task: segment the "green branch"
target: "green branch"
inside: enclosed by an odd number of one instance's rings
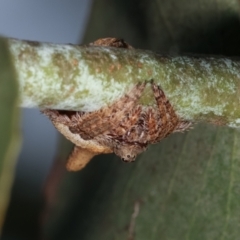
[[[205,121],[228,125],[234,127],[240,127],[240,61],[235,59],[214,57],[171,56],[165,56],[145,50],[90,46],[62,45],[15,40],[9,40],[9,44],[14,60],[19,79],[21,103],[21,107],[32,107],[88,111],[93,111],[111,103],[129,90],[132,86],[138,82],[152,79],[159,84],[180,116],[185,119],[193,121]],[[154,101],[147,90],[142,100],[143,104],[152,105]]]

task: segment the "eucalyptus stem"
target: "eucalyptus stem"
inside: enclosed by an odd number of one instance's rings
[[[201,57],[189,56],[165,56],[146,50],[93,46],[63,45],[25,41],[9,39],[9,45],[14,61],[20,85],[21,106],[69,110],[93,111],[112,103],[130,89],[135,83],[152,79],[159,84],[179,115],[184,119],[192,121],[205,121],[228,125],[234,127],[240,127],[240,60],[223,57],[213,57],[205,56]],[[147,89],[142,100],[142,104],[149,105],[156,104]]]

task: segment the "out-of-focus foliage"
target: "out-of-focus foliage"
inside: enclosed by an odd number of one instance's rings
[[[88,240],[127,239],[157,239],[177,239],[203,239],[207,240],[222,239],[238,239],[240,234],[239,224],[240,220],[240,188],[240,132],[232,129],[201,124],[186,133],[173,135],[156,145],[151,147],[132,164],[124,164],[116,157],[112,155],[96,157],[85,169],[78,173],[63,173],[53,191],[45,220],[45,235],[47,239],[84,239]],[[135,47],[165,52],[178,53],[187,52],[209,54],[240,55],[239,41],[240,42],[239,0],[199,0],[195,1],[179,0],[120,0],[116,1],[96,0],[94,4],[86,35],[86,43],[101,37],[121,37]]]
[[[19,150],[20,142],[19,125],[19,109],[17,108],[18,92],[18,86],[12,61],[6,40],[0,39],[0,228],[2,228],[3,223],[5,214],[9,199],[10,193],[11,188],[14,175],[14,169],[16,160]]]

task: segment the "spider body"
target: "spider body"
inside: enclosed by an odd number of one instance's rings
[[[104,107],[100,110],[88,113],[78,112],[71,112],[55,110],[45,110],[44,113],[49,116],[53,122],[59,122],[67,126],[72,134],[78,134],[84,141],[92,140],[98,144],[109,148],[123,160],[129,162],[134,161],[137,155],[146,150],[147,146],[150,144],[156,143],[171,133],[177,131],[181,131],[189,127],[190,123],[186,121],[181,121],[179,117],[176,114],[172,106],[169,102],[161,88],[152,81],[150,83],[156,103],[156,107],[146,106],[142,106],[139,101],[148,82],[139,83],[130,90],[130,92],[118,100],[110,106]]]

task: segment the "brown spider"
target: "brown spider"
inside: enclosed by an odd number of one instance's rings
[[[137,155],[145,151],[149,144],[157,143],[171,133],[179,131],[183,131],[191,126],[191,122],[181,120],[177,115],[161,88],[151,80],[142,82],[137,84],[125,95],[111,105],[104,107],[97,111],[87,113],[75,111],[49,110],[42,110],[50,119],[58,130],[77,146],[70,157],[70,162],[73,166],[68,165],[69,170],[77,170],[86,165],[90,158],[97,154],[113,152],[120,157],[123,161],[130,162],[134,161]],[[150,83],[156,103],[156,107],[146,106],[140,105],[139,100],[147,84]],[[85,158],[84,163],[80,163],[76,166],[75,159],[80,158]],[[84,154],[77,156],[80,151],[86,152]],[[116,38],[113,43],[116,44]]]
[[[143,106],[138,103],[141,96],[147,83],[146,81],[142,83],[139,83],[127,94],[118,100],[110,106],[102,108],[100,110],[88,113],[70,111],[52,110],[44,110],[43,113],[49,116],[55,125],[59,123],[67,126],[73,135],[79,135],[83,140],[87,141],[91,140],[102,146],[109,148],[123,160],[129,162],[134,161],[137,155],[146,150],[147,146],[150,144],[156,143],[171,133],[178,131],[182,131],[189,127],[191,123],[186,121],[181,121],[170,104],[161,88],[152,81],[150,82],[155,99],[157,104],[157,108]]]

